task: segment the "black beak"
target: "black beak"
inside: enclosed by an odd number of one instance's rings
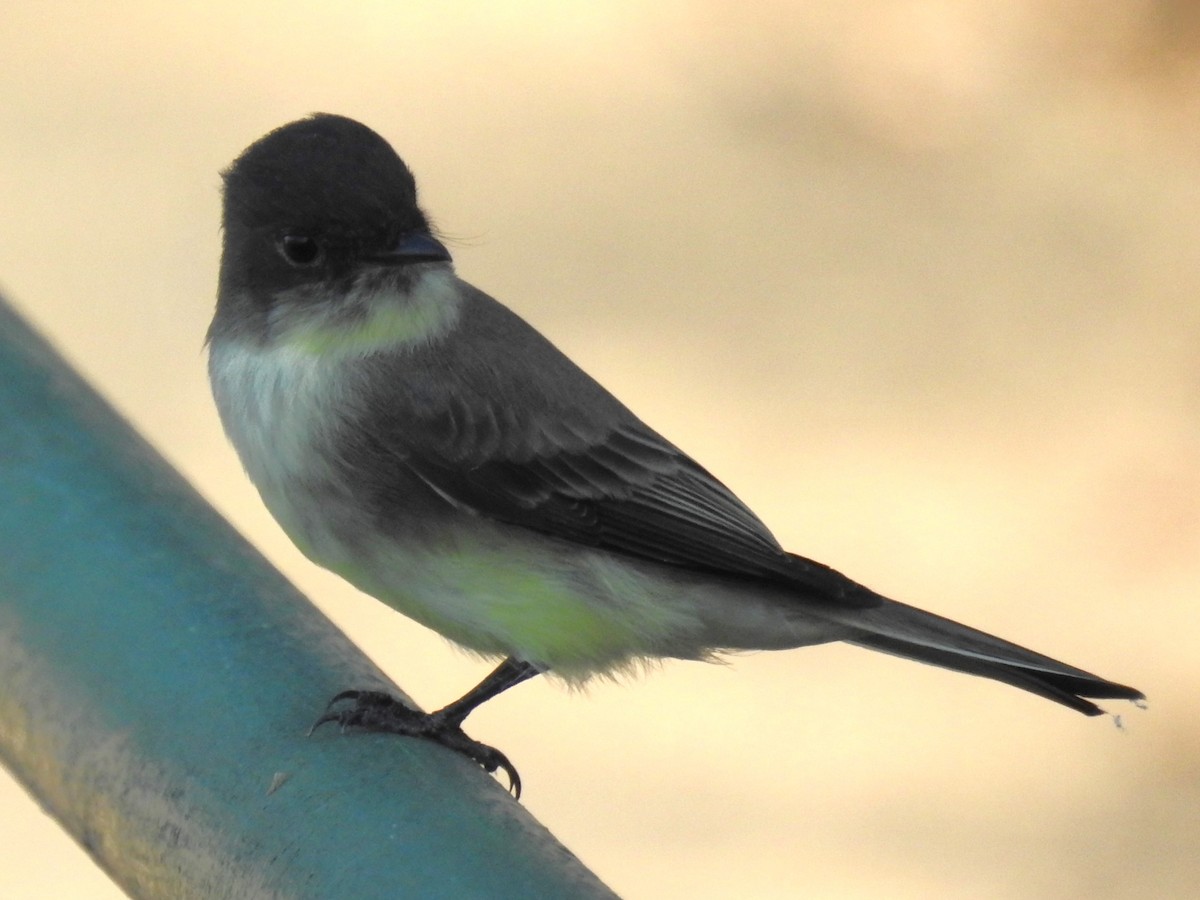
[[[369,261],[383,264],[400,266],[423,262],[449,262],[452,257],[444,245],[426,232],[411,232],[401,236],[395,245],[387,251],[367,257]]]

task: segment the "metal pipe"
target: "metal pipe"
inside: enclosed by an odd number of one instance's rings
[[[0,760],[128,894],[143,898],[551,898],[615,896],[496,782],[464,758],[418,739],[306,731],[329,697],[346,686],[397,688],[241,537],[36,334],[0,300]]]

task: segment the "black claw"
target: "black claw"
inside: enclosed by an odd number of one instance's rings
[[[352,727],[375,731],[415,735],[411,729],[428,715],[403,704],[386,693],[375,691],[345,690],[336,695],[329,701],[324,712],[310,728],[309,735],[326,722],[337,722],[343,731]],[[346,700],[353,701],[339,710],[334,708]]]
[[[347,690],[336,695],[330,700],[321,716],[313,723],[308,732],[309,737],[322,725],[329,722],[337,722],[341,727],[344,732],[348,724],[345,720],[348,710],[343,710],[335,713],[334,707],[342,701],[349,699],[357,700],[362,692],[354,690]]]
[[[484,769],[490,775],[501,769],[509,780],[509,790],[518,801],[521,795],[521,780],[516,769],[506,756],[495,748],[469,738],[460,728],[455,726],[424,736],[446,747],[469,757]]]
[[[509,790],[517,800],[521,794],[521,780],[514,766],[499,750],[468,737],[458,723],[437,713],[428,714],[412,708],[384,692],[348,690],[336,695],[309,730],[309,735],[326,722],[336,722],[342,731],[353,728],[427,739],[466,756],[479,765],[490,775],[501,769],[509,780]],[[353,701],[339,709],[334,709],[344,701]]]
[[[348,689],[337,694],[327,703],[326,711],[336,705],[340,702],[348,699],[357,700],[366,693],[373,693],[385,696],[382,692],[366,692],[354,689]]]

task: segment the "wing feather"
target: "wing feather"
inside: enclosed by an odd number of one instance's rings
[[[371,413],[359,423],[373,447],[414,474],[455,507],[492,519],[591,547],[728,578],[773,582],[802,591],[810,599],[852,606],[876,605],[881,598],[826,566],[786,552],[764,524],[726,486],[644,423],[524,322],[491,299],[466,286],[468,327],[488,339],[448,341],[436,347],[414,349],[377,361],[388,370],[370,384],[403,386],[393,393],[376,396]],[[519,366],[506,356],[515,346],[522,348]]]
[[[583,445],[576,433],[571,449],[554,449],[554,440],[530,440],[520,448],[541,447],[531,456],[509,444],[510,455],[496,459],[495,412],[480,410],[474,421],[459,428],[452,446],[410,446],[403,463],[444,497],[476,514],[589,546],[724,577],[769,581],[806,589],[819,597],[853,605],[874,604],[874,595],[846,590],[857,586],[829,568],[786,552],[767,528],[731,491],[678,449],[648,429],[623,424]]]

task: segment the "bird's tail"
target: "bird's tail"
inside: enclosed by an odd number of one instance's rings
[[[1090,716],[1103,714],[1104,710],[1085,698],[1143,700],[1145,695],[1133,688],[1109,681],[996,637],[941,617],[894,601],[886,600],[873,608],[856,610],[853,619],[854,634],[845,638],[847,642],[894,655],[966,673],[990,678],[1050,699]]]

